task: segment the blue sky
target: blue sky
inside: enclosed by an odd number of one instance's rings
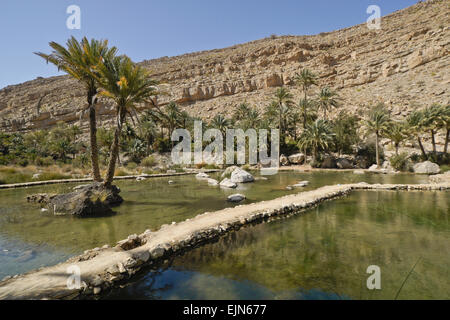
[[[47,77],[59,74],[54,66],[45,64],[43,60],[32,53],[36,51],[49,52],[48,41],[63,43],[72,35],[78,38],[85,36],[89,38],[109,39],[111,45],[117,46],[121,52],[126,54],[136,61],[164,56],[172,56],[195,51],[225,47],[266,37],[272,34],[283,35],[305,35],[331,31],[365,22],[368,17],[366,10],[368,6],[374,4],[380,6],[382,15],[416,4],[417,0],[255,0],[132,0],[126,1],[110,0],[0,0],[0,38],[2,42],[0,53],[0,88],[33,79],[39,76]],[[67,6],[74,4],[81,8],[81,30],[68,30],[65,22],[69,16],[66,12]]]

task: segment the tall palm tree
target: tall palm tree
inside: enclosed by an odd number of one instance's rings
[[[297,107],[300,111],[302,117],[303,125],[303,129],[305,130],[307,126],[308,122],[315,120],[316,115],[314,111],[315,107],[315,101],[302,98],[297,105]]]
[[[376,140],[375,142],[376,146],[376,163],[378,167],[380,167],[379,150],[379,140],[382,135],[388,130],[388,126],[390,121],[389,115],[382,104],[381,104],[370,110],[368,118],[365,123],[367,130],[371,133],[375,134]]]
[[[283,87],[281,87],[276,90],[274,98],[278,109],[279,115],[279,121],[280,137],[284,137],[284,128],[285,116],[287,113],[292,103],[292,99],[293,97],[292,95],[287,88]]]
[[[400,145],[406,138],[406,126],[404,122],[394,121],[392,121],[387,128],[386,133],[385,131],[386,137],[390,139],[394,145],[396,153],[397,156],[398,154],[398,150]]]
[[[108,43],[106,39],[101,41],[93,39],[90,42],[86,37],[82,39],[81,43],[77,41],[73,36],[66,43],[67,48],[55,42],[48,43],[53,50],[52,54],[45,54],[40,52],[34,53],[52,63],[85,86],[86,92],[86,96],[88,105],[87,109],[89,113],[90,138],[91,154],[91,161],[94,181],[101,181],[101,178],[98,161],[98,149],[96,135],[97,130],[95,105],[97,100],[96,96],[98,92],[98,86],[95,77],[96,72],[95,67],[102,59],[110,59],[115,56],[117,49],[114,47],[108,48]]]
[[[420,110],[416,110],[409,114],[406,120],[407,126],[407,132],[415,138],[417,138],[417,141],[421,150],[423,158],[426,159],[427,156],[426,151],[424,147],[422,142],[421,135],[424,131],[423,126],[424,113]]]
[[[323,88],[322,88],[317,97],[318,108],[323,110],[323,113],[324,119],[327,119],[327,113],[332,107],[336,108],[340,105],[339,104],[338,102],[339,98],[338,94],[334,91],[327,87]]]
[[[299,86],[301,86],[304,94],[304,98],[306,101],[307,97],[307,93],[309,88],[314,85],[317,85],[317,76],[312,72],[308,69],[304,69],[299,73],[301,74],[296,73],[295,80]]]
[[[312,148],[312,162],[316,162],[319,149],[327,149],[331,144],[333,140],[333,134],[329,125],[324,119],[318,119],[312,123],[308,124],[306,128],[302,133],[300,137],[299,143],[299,147],[304,149],[308,148]]]
[[[101,95],[109,98],[115,103],[116,123],[114,138],[111,149],[108,167],[105,180],[105,186],[110,187],[114,177],[114,173],[119,151],[120,134],[127,115],[137,114],[136,104],[150,101],[151,97],[157,94],[156,86],[157,82],[149,78],[149,74],[142,67],[135,65],[127,56],[118,56],[110,59],[106,59],[98,65],[97,69],[100,74],[96,78],[102,88]]]
[[[432,106],[426,107],[423,111],[423,122],[422,124],[426,131],[430,133],[433,150],[433,152],[436,156],[437,153],[435,137],[436,133],[440,126],[441,108],[441,106],[437,104],[430,105]]]
[[[239,104],[234,111],[233,118],[234,121],[240,121],[246,119],[246,118],[248,114],[251,109],[249,104],[246,102],[242,102],[244,103]]]
[[[230,126],[230,121],[220,114],[217,114],[212,120],[210,124],[210,126],[221,131],[221,132],[224,137],[227,128]]]

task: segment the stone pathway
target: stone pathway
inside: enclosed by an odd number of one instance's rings
[[[70,299],[83,295],[100,294],[109,288],[128,279],[143,267],[154,264],[182,250],[189,250],[196,246],[232,230],[236,230],[244,225],[281,216],[295,214],[318,204],[324,201],[345,195],[354,190],[450,190],[450,183],[414,185],[390,184],[372,184],[360,183],[352,184],[327,186],[314,190],[286,196],[272,200],[259,202],[247,205],[242,205],[213,212],[207,212],[182,222],[169,225],[164,225],[156,232],[147,231],[139,235],[133,235],[124,240],[118,242],[117,246],[113,248],[105,247],[93,249],[57,265],[36,270],[23,275],[18,275],[0,282],[0,299]],[[70,274],[67,269],[74,266],[78,267],[81,272],[81,289],[68,289],[67,284]]]

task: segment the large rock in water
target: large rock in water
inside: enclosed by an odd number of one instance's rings
[[[227,188],[236,188],[237,186],[238,185],[230,180],[231,179],[226,178],[222,180],[219,185],[222,187]]]
[[[237,166],[229,166],[231,167],[227,167],[224,171],[221,176],[223,178],[230,176],[233,171],[237,169],[239,169],[239,167]]]
[[[252,182],[254,181],[254,177],[251,174],[244,170],[240,168],[237,168],[232,172],[230,180],[235,183],[243,183]]]
[[[353,163],[349,160],[345,158],[339,158],[336,160],[336,164],[339,169],[353,169],[354,167]]]
[[[120,189],[114,185],[107,189],[101,182],[96,182],[86,186],[70,193],[46,196],[41,195],[38,197],[28,195],[27,200],[33,202],[38,202],[45,205],[54,215],[72,215],[80,217],[88,217],[105,215],[110,214],[113,212],[111,208],[123,202],[123,198],[119,195]],[[36,201],[37,198],[41,201]]]
[[[246,199],[245,195],[239,194],[235,194],[228,196],[227,201],[232,202],[240,202],[244,200],[245,199]]]
[[[425,162],[418,163],[413,166],[413,169],[415,173],[424,174],[436,174],[440,173],[440,169],[439,165],[429,161],[425,161]]]

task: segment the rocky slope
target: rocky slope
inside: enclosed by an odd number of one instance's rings
[[[345,29],[313,36],[293,36],[273,37],[227,48],[144,61],[140,63],[151,70],[156,78],[162,82],[161,87],[167,94],[159,98],[160,105],[174,100],[191,114],[207,119],[218,113],[231,114],[236,104],[246,101],[262,109],[269,102],[276,88],[283,85],[287,86],[295,93],[300,93],[293,80],[295,73],[304,68],[310,68],[320,76],[320,86],[326,85],[338,89],[343,100],[343,108],[352,112],[361,113],[371,104],[382,101],[391,109],[393,115],[399,117],[407,115],[411,110],[428,105],[432,102],[447,103],[450,99],[449,89],[450,60],[449,53],[450,33],[449,22],[450,0],[430,0],[399,11],[382,18],[381,30],[370,30],[363,24]],[[87,128],[88,122],[81,112],[86,105],[83,88],[66,76],[42,78],[0,89],[0,131],[30,130],[50,127],[61,120],[71,123],[79,121],[82,128]],[[107,125],[111,120],[114,108],[106,101],[101,101],[98,108],[100,122]]]

